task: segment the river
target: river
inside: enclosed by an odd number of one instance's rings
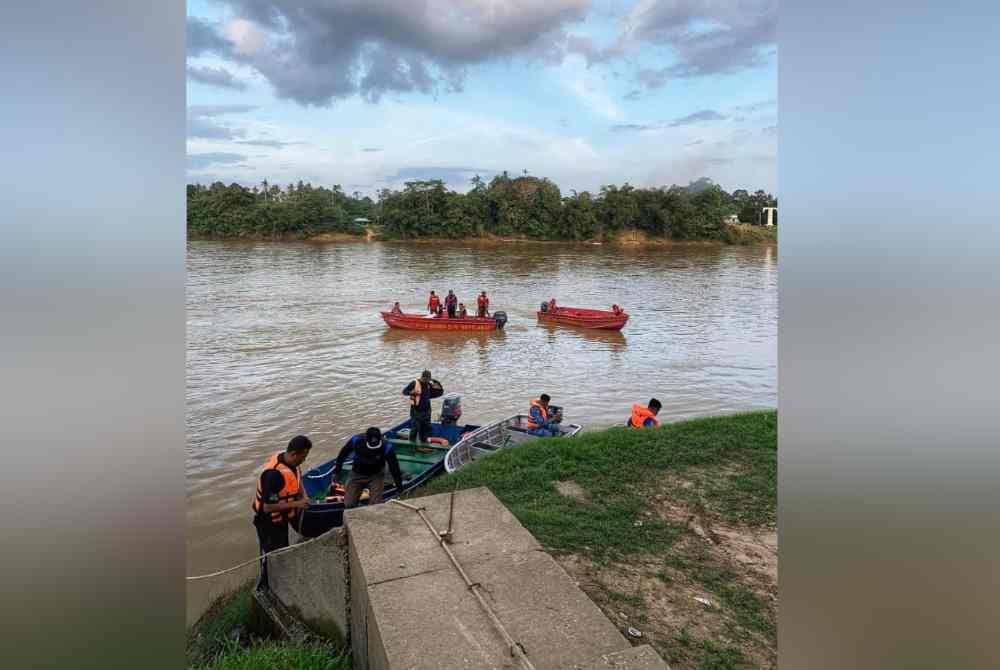
[[[427,367],[448,391],[462,394],[463,420],[479,423],[527,410],[528,400],[545,391],[564,409],[565,419],[592,429],[625,423],[632,403],[658,397],[664,405],[659,418],[667,420],[777,406],[777,248],[691,245],[626,250],[608,246],[511,243],[490,245],[362,242],[337,244],[198,242],[187,247],[187,574],[210,572],[247,559],[257,552],[250,507],[256,469],[295,434],[307,434],[315,444],[306,467],[334,457],[348,436],[371,425],[387,427],[407,417],[408,403],[400,389]],[[405,312],[422,311],[431,288],[443,296],[452,288],[473,312],[477,292],[487,290],[493,309],[507,312],[506,329],[491,334],[455,333],[422,334],[388,329],[377,314],[399,300]],[[554,296],[561,305],[609,309],[612,302],[622,305],[632,317],[620,334],[539,325],[534,314],[540,302]],[[236,580],[256,573],[253,567],[229,579],[195,583],[188,587],[188,622]]]

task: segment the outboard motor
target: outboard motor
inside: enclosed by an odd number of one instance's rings
[[[439,422],[442,424],[456,424],[461,416],[462,412],[461,401],[461,395],[452,393],[444,396]]]
[[[493,313],[493,316],[499,329],[503,329],[503,328],[507,321],[507,316],[505,312],[501,311],[497,311]]]
[[[548,303],[547,301],[543,301],[540,306],[540,311],[544,313],[544,312],[548,312]]]

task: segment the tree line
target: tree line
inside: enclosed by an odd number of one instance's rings
[[[375,200],[356,192],[348,196],[339,185],[329,188],[300,183],[283,188],[265,182],[250,188],[235,184],[187,185],[187,223],[189,235],[200,237],[308,237],[326,232],[364,234],[367,223],[373,225],[384,239],[499,237],[523,237],[545,240],[610,240],[627,231],[639,231],[649,236],[682,240],[733,240],[726,220],[734,214],[744,223],[758,223],[762,207],[777,207],[776,197],[760,189],[753,193],[742,189],[729,193],[705,177],[682,187],[636,188],[628,184],[602,186],[597,193],[572,191],[564,196],[550,179],[528,176],[512,178],[505,172],[487,182],[478,176],[471,180],[471,187],[465,194],[448,189],[442,180],[406,181],[402,190],[382,189]]]

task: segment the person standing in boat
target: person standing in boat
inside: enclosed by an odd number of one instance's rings
[[[550,396],[544,393],[539,398],[530,401],[529,416],[527,423],[529,434],[544,437],[560,436],[562,432],[558,424],[563,420],[561,410],[551,412],[549,408]]]
[[[453,292],[453,290],[449,290],[448,294],[445,299],[445,304],[447,312],[448,318],[456,318],[458,303],[457,296]]]
[[[424,370],[419,378],[411,382],[403,389],[402,394],[410,398],[410,440],[415,443],[419,442],[426,443],[432,432],[431,419],[431,399],[439,397],[444,393],[443,388],[440,383],[433,379],[430,370]]]
[[[662,406],[659,400],[652,398],[646,407],[636,403],[632,407],[632,413],[626,425],[634,429],[656,427],[660,425],[657,415]]]
[[[288,525],[301,529],[301,516],[310,503],[302,492],[300,467],[308,455],[312,445],[308,437],[300,435],[291,439],[285,451],[274,454],[263,467],[257,479],[256,490],[252,506],[254,513],[253,523],[257,531],[261,555],[289,546]],[[262,559],[259,587],[267,586],[266,559]]]
[[[548,304],[548,312],[553,313],[557,310],[557,307],[556,300],[553,296],[553,298],[551,298]]]
[[[477,317],[483,318],[488,316],[489,300],[485,291],[481,291],[480,295],[477,298]]]
[[[364,435],[354,435],[344,444],[336,460],[333,475],[333,482],[337,480],[347,457],[354,453],[350,475],[347,482],[344,500],[345,509],[350,509],[357,506],[363,490],[367,488],[369,492],[369,505],[381,503],[384,489],[384,471],[387,465],[399,493],[403,489],[403,479],[397,457],[391,446],[386,443],[379,428],[370,426]]]
[[[396,315],[402,315],[402,311],[399,302],[395,302],[391,310],[391,314]]]
[[[436,315],[440,312],[441,304],[440,298],[436,295],[435,291],[431,290],[428,302],[428,308],[429,312]]]

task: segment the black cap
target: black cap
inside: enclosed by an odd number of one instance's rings
[[[375,427],[369,427],[366,432],[366,440],[367,444],[373,447],[379,445],[382,441],[382,434],[379,428]]]
[[[424,370],[421,375],[422,379],[430,380],[432,377],[431,372],[428,370]]]
[[[548,394],[542,393],[539,399],[543,402],[547,402],[550,401],[550,397]]]
[[[287,447],[287,452],[300,452],[307,451],[312,448],[312,444],[308,437],[300,435],[291,439]]]
[[[659,400],[653,397],[648,404],[649,409],[654,410],[659,410],[662,406]]]

